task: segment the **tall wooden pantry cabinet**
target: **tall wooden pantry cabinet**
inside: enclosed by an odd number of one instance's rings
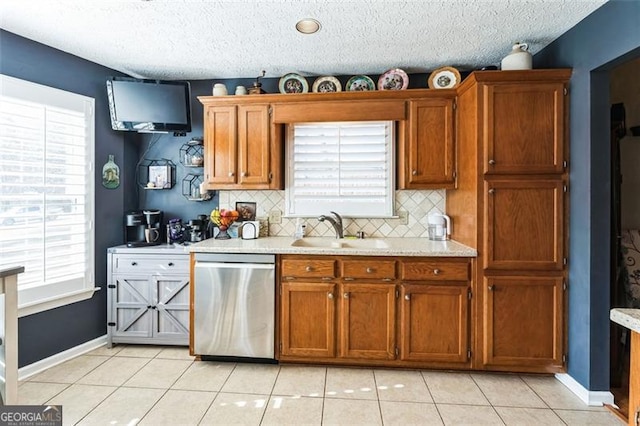
[[[474,368],[478,369],[532,372],[556,372],[564,370],[566,347],[566,326],[565,313],[567,281],[567,188],[568,144],[567,129],[568,84],[571,69],[496,72],[490,71],[473,72],[463,83],[458,92],[457,160],[459,173],[456,190],[447,192],[447,211],[455,223],[453,239],[476,248],[479,253],[472,301],[473,317],[477,318],[473,332]]]

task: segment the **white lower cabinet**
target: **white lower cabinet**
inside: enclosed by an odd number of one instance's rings
[[[149,248],[111,248],[108,252],[107,331],[109,348],[114,343],[140,343],[188,346],[189,334],[189,253]],[[150,250],[156,250],[158,253],[148,254]]]

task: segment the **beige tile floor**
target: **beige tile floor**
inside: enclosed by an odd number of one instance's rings
[[[604,407],[587,407],[562,384],[550,376],[330,367],[320,366],[272,365],[194,361],[186,348],[127,345],[118,345],[111,349],[104,347],[51,368],[21,382],[18,391],[20,404],[62,404],[64,424],[97,425],[250,425],[551,425],[624,425]]]

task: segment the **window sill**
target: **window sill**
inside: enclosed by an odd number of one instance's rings
[[[18,306],[18,318],[34,314],[59,307],[67,305],[91,298],[95,292],[100,290],[100,287],[95,287],[90,289],[85,289],[74,292],[68,293],[37,302],[24,304]]]

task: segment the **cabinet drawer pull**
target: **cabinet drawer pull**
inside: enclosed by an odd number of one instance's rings
[[[137,266],[137,262],[133,261],[135,262],[131,262],[131,266]]]
[[[493,159],[491,159],[488,161],[489,165],[495,165],[496,163],[497,162]]]
[[[174,263],[173,262],[169,262],[168,265],[170,267],[174,266]]]
[[[327,296],[329,300],[330,299],[333,299],[334,297],[333,293],[329,292]]]
[[[286,276],[285,279],[288,280],[293,280],[296,278],[292,276]]]
[[[440,270],[436,268],[436,269],[433,270],[433,274],[435,275],[439,275],[441,271]]]
[[[313,267],[309,265],[310,266],[306,266],[305,271],[307,272],[311,272],[313,271]]]
[[[332,281],[333,279],[333,277],[325,277],[327,276],[320,278],[324,281]]]
[[[382,278],[382,281],[387,282],[393,281],[393,278]]]
[[[488,288],[489,291],[495,291],[495,285],[489,285]]]
[[[234,176],[234,172],[229,172],[228,175],[229,177],[233,177]]]
[[[404,299],[408,301],[412,299],[411,298],[410,294],[405,294]]]
[[[345,299],[349,299],[349,294],[350,293],[346,292],[343,294],[343,298]]]
[[[367,267],[366,270],[367,273],[371,273],[375,272],[373,268],[369,267]]]

